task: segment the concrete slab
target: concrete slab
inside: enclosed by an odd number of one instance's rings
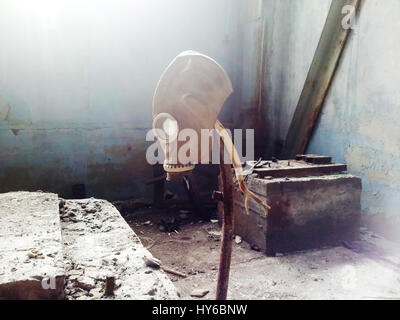
[[[62,299],[65,275],[63,263],[59,211],[59,200],[56,194],[36,192],[11,192],[0,195],[0,299]]]
[[[66,200],[60,211],[61,216],[62,234],[64,245],[64,254],[67,276],[65,293],[67,299],[179,299],[177,290],[165,273],[160,270],[154,269],[145,265],[144,256],[152,257],[151,253],[143,246],[139,239],[122,217],[115,207],[105,200],[99,200],[91,198],[82,200]],[[106,296],[105,291],[113,291],[113,295]]]

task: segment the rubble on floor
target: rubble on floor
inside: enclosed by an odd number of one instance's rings
[[[244,240],[233,243],[232,261],[228,294],[228,299],[370,299],[400,299],[400,244],[385,239],[361,227],[361,241],[347,241],[337,246],[321,246],[316,249],[287,253],[278,252],[275,257],[268,257],[255,245]],[[217,223],[202,221],[190,214],[190,219],[181,222],[179,233],[166,233],[158,231],[157,222],[167,217],[164,211],[147,213],[137,212],[136,216],[132,216],[130,225],[139,236],[144,244],[163,264],[187,275],[183,278],[169,274],[169,276],[179,290],[183,299],[214,299],[218,271],[220,243],[220,228]],[[204,297],[190,295],[201,290],[210,291]],[[179,217],[179,210],[167,213],[169,218]],[[142,222],[151,220],[151,225],[143,225]]]

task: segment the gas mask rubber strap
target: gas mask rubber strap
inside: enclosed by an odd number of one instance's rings
[[[264,211],[267,216],[268,212],[268,209],[271,209],[269,205],[247,188],[245,183],[241,161],[233,142],[230,136],[227,131],[218,119],[215,124],[215,128],[222,139],[225,147],[231,157],[233,166],[235,171],[235,175],[239,185],[239,189],[241,190],[245,197],[245,209],[247,214],[249,214],[248,199],[251,198],[263,207]]]

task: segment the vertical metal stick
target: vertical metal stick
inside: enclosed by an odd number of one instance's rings
[[[216,300],[226,300],[229,280],[229,276],[231,260],[233,231],[233,179],[232,168],[230,164],[224,164],[224,144],[221,138],[220,149],[220,172],[223,196],[222,234],[221,243],[219,269],[216,294]]]

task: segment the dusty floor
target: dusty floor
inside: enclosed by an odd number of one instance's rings
[[[400,244],[390,242],[362,228],[361,240],[345,247],[326,248],[269,257],[251,249],[249,244],[243,241],[239,244],[233,242],[233,252],[230,283],[228,299],[396,299],[400,299]],[[190,213],[180,221],[180,233],[170,233],[160,232],[158,224],[162,219],[166,220],[172,216],[179,217],[179,211],[164,213],[150,211],[128,215],[125,218],[151,253],[162,261],[163,265],[186,274],[186,278],[169,275],[178,288],[183,299],[200,299],[191,297],[190,293],[195,289],[204,289],[210,292],[202,299],[213,299],[215,295],[216,280],[219,257],[219,223],[203,222]]]

